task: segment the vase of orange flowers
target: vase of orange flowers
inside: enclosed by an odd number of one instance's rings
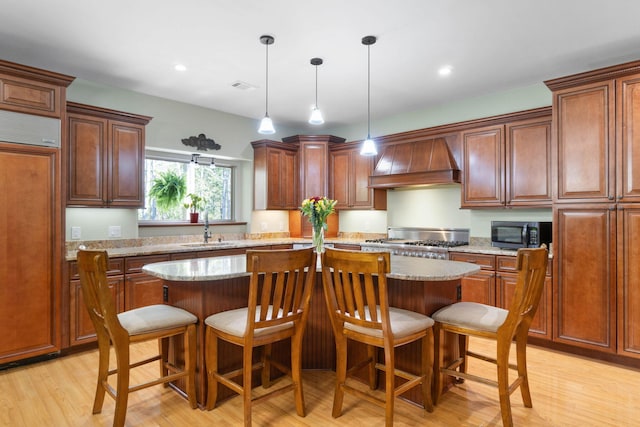
[[[327,228],[327,217],[335,211],[336,200],[332,200],[325,197],[316,196],[304,200],[300,208],[302,212],[308,219],[312,226],[313,238],[313,246],[316,252],[320,255],[324,250],[324,233]]]

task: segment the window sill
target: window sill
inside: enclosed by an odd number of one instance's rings
[[[138,221],[138,228],[149,227],[165,227],[188,226],[194,226],[203,227],[205,222],[192,223],[188,221],[155,221],[142,220]],[[210,221],[209,226],[216,226],[241,225],[246,225],[246,222],[230,221]]]

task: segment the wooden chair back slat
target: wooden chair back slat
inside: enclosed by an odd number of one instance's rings
[[[325,290],[329,308],[341,321],[364,327],[379,329],[385,329],[384,323],[389,321],[385,317],[388,310],[386,279],[386,275],[390,270],[390,254],[386,252],[375,254],[376,262],[371,262],[372,253],[328,250],[324,253],[323,266],[327,269],[322,272],[332,278],[325,282],[332,284]],[[380,315],[378,311],[378,305],[380,309]]]
[[[310,298],[316,267],[315,256],[312,252],[306,251],[277,250],[273,251],[250,250],[247,253],[247,270],[252,273],[250,284],[248,308],[249,306],[248,333],[252,333],[256,329],[267,327],[294,321],[298,322],[301,318],[306,301]],[[260,306],[260,315],[257,321],[254,317]]]

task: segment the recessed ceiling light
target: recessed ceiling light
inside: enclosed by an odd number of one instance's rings
[[[445,65],[438,70],[439,75],[443,76],[447,76],[451,74],[452,70],[452,67],[448,65]]]
[[[187,69],[187,67],[185,65],[181,64],[176,64],[174,67],[175,70],[178,71],[186,71]]]

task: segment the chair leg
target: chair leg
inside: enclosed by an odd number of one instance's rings
[[[532,402],[528,380],[526,355],[527,339],[527,334],[519,332],[516,337],[516,352],[517,360],[518,374],[522,381],[520,385],[521,393],[523,401],[525,407],[530,408],[532,407]]]
[[[346,379],[347,363],[347,340],[344,336],[336,337],[336,381],[333,404],[332,415],[335,418],[339,417],[341,413],[344,395],[342,387],[344,384]]]
[[[114,416],[113,427],[124,427],[125,422],[128,400],[130,368],[129,344],[127,342],[125,348],[120,348],[116,350],[117,370],[117,378]]]
[[[463,373],[467,373],[468,359],[468,354],[467,356],[469,337],[466,335],[459,334],[458,337],[459,356],[463,359],[461,365],[460,363],[459,371]],[[463,379],[459,379],[459,382],[463,382]]]
[[[102,339],[102,335],[98,334],[99,359],[96,389],[92,413],[96,414],[101,412],[105,395],[105,385],[108,379],[109,362],[110,352],[110,343],[109,339]]]
[[[160,378],[167,376],[169,374],[169,370],[166,366],[166,362],[168,361],[169,347],[169,338],[166,337],[158,339],[158,349],[160,357],[159,364],[160,373]],[[164,387],[168,387],[169,384],[165,382],[163,385]]]
[[[443,330],[436,324],[433,331],[434,339],[434,360],[433,373],[434,377],[433,396],[433,404],[437,405],[443,389],[444,375],[441,371],[444,361],[444,357],[442,349],[443,341]]]
[[[386,367],[385,372],[385,427],[393,427],[393,421],[395,398],[395,368],[394,349],[390,345],[386,345],[384,350],[385,356],[385,360],[384,362]]]
[[[243,348],[243,391],[242,395],[243,399],[244,421],[245,427],[251,427],[252,423],[251,418],[252,377],[252,363],[253,347],[249,345],[245,345]]]
[[[205,346],[206,367],[208,384],[206,409],[210,410],[214,408],[217,400],[218,384],[216,376],[218,372],[218,337],[213,333],[211,328],[207,326],[206,329]]]
[[[271,385],[270,375],[271,373],[271,364],[272,344],[265,344],[263,350],[261,359],[262,361],[262,372],[261,379],[263,388],[269,388]]]
[[[186,381],[186,389],[187,395],[191,408],[194,409],[197,407],[195,380],[196,354],[196,325],[194,324],[188,326],[184,334],[184,350],[185,370],[188,374]]]
[[[367,345],[367,356],[370,361],[368,367],[369,382],[369,386],[371,390],[376,390],[378,387],[378,377],[376,369],[377,357],[377,348],[372,345]]]
[[[291,339],[291,368],[292,378],[294,385],[294,395],[297,414],[302,417],[306,415],[305,410],[304,397],[302,379],[301,359],[302,345],[302,333],[298,331]]]
[[[423,404],[425,409],[429,412],[433,412],[434,409],[433,404],[431,387],[432,389],[433,365],[433,359],[431,354],[432,348],[431,344],[433,335],[433,331],[430,329],[425,337],[422,338],[422,359],[421,376],[423,377],[422,386]]]
[[[509,350],[510,342],[497,346],[497,368],[498,388],[502,419],[504,427],[508,427],[513,426],[510,401],[509,384]]]

